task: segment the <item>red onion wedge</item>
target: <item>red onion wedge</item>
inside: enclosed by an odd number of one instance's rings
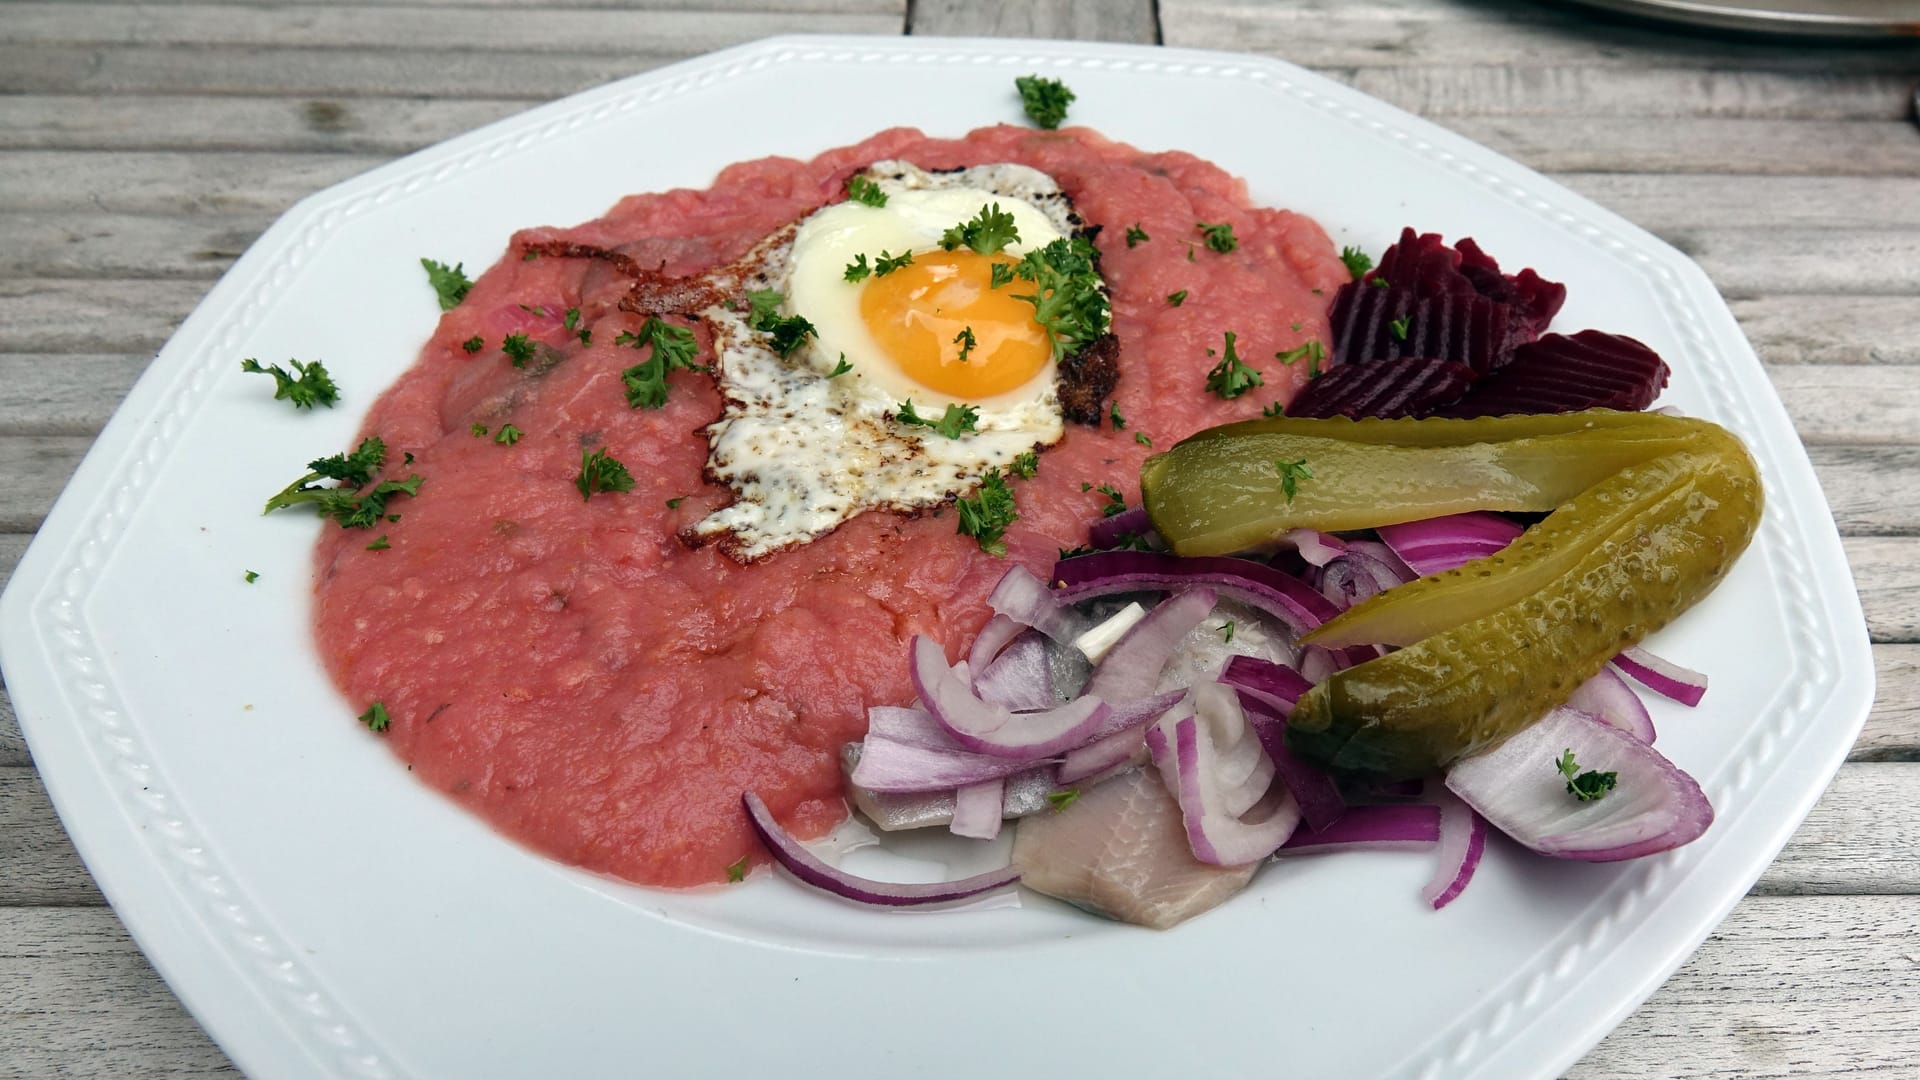
[[[1344,553],[1348,544],[1338,537],[1309,528],[1297,528],[1286,531],[1282,539],[1293,545],[1306,563],[1315,567],[1323,567]]]
[[[1384,545],[1366,541],[1351,541],[1341,555],[1319,568],[1316,575],[1320,592],[1334,607],[1344,610],[1385,590],[1412,580],[1416,577],[1392,551]]]
[[[1651,745],[1655,741],[1656,733],[1651,717],[1644,703],[1624,679],[1610,668],[1603,668],[1600,672],[1576,689],[1565,703],[1566,707],[1593,715]]]
[[[1056,774],[1059,784],[1074,784],[1098,776],[1132,760],[1136,752],[1143,750],[1142,730],[1147,724],[1158,719],[1185,696],[1185,690],[1176,691],[1110,706],[1110,714],[1092,741],[1065,754]]]
[[[1439,833],[1435,872],[1421,893],[1434,910],[1442,909],[1459,896],[1471,879],[1484,853],[1487,830],[1485,819],[1442,785],[1434,785],[1439,814]]]
[[[1061,586],[1051,592],[1052,599],[1063,604],[1121,592],[1164,591],[1185,587],[1208,586],[1251,605],[1281,621],[1295,633],[1303,633],[1338,615],[1338,610],[1304,581],[1262,563],[1230,557],[1182,557],[1152,552],[1118,551],[1076,557],[1055,563],[1052,579]]]
[[[984,672],[1004,648],[1028,629],[1026,625],[997,612],[982,628],[973,640],[967,659],[970,671]]]
[[[1342,818],[1349,809],[1337,783],[1330,774],[1295,754],[1284,745],[1285,710],[1273,711],[1265,700],[1254,696],[1252,691],[1236,687],[1250,725],[1273,763],[1277,777],[1293,796],[1309,829],[1317,832],[1326,830]]]
[[[1205,719],[1183,703],[1146,730],[1146,742],[1164,781],[1181,807],[1183,825],[1195,858],[1210,865],[1233,866],[1259,861],[1272,853],[1295,831],[1301,814],[1291,795],[1280,788],[1276,798],[1268,790],[1272,774],[1270,761],[1265,772],[1268,782],[1257,785],[1270,797],[1256,800],[1268,810],[1265,817],[1249,822],[1240,817],[1255,805],[1243,797],[1257,782],[1258,772],[1236,782],[1230,769],[1239,741],[1253,742],[1253,751],[1266,758],[1253,738],[1216,745],[1216,735],[1233,736],[1230,711],[1239,714],[1238,702],[1231,690],[1218,684],[1201,684],[1194,688],[1195,704],[1208,712]]]
[[[1522,527],[1501,515],[1489,512],[1476,511],[1380,527],[1378,533],[1387,546],[1409,567],[1422,577],[1437,574],[1502,550],[1523,532]]]
[[[911,674],[916,693],[937,722],[965,749],[982,754],[1029,762],[1058,754],[1086,742],[1105,719],[1110,709],[1099,699],[1088,695],[1048,711],[1015,714],[1004,706],[982,701],[946,663],[944,652],[932,639],[916,634],[912,647]]]
[[[1054,692],[1045,636],[1035,631],[1027,631],[1006,646],[999,656],[973,677],[972,688],[981,699],[1016,711],[1048,709],[1060,704]]]
[[[1079,615],[1062,601],[1038,578],[1017,563],[1007,570],[988,597],[989,606],[996,612],[1022,625],[1032,627],[1058,643],[1068,644],[1085,628]]]
[[[1496,827],[1520,843],[1548,856],[1589,861],[1610,861],[1640,857],[1680,846],[1700,836],[1714,819],[1711,805],[1695,781],[1645,743],[1597,718],[1561,707],[1490,751],[1456,762],[1448,772],[1446,786]],[[1570,749],[1580,772],[1617,773],[1616,786],[1594,801],[1581,801],[1568,791],[1568,781],[1555,764]]]
[[[1428,804],[1357,805],[1348,809],[1338,822],[1321,831],[1297,831],[1276,851],[1276,855],[1306,854],[1339,850],[1410,850],[1431,847],[1442,837],[1442,814],[1438,807]]]
[[[1211,613],[1217,598],[1213,590],[1202,588],[1185,591],[1158,604],[1109,650],[1081,693],[1123,705],[1147,702],[1153,695],[1162,673],[1181,641]],[[1104,734],[1089,743],[1068,752],[1058,774],[1061,783],[1074,783],[1101,774],[1133,758],[1143,745],[1138,727],[1164,713],[1178,696],[1153,708],[1147,716],[1129,709],[1126,728]]]
[[[1299,697],[1311,689],[1312,685],[1302,674],[1292,668],[1256,657],[1240,655],[1230,658],[1219,679],[1241,692],[1243,704],[1249,696],[1264,704],[1267,709],[1282,719],[1291,712]]]
[[[990,840],[996,838],[1002,826],[1005,783],[1003,779],[993,779],[963,786],[957,789],[955,812],[949,830],[956,835],[975,839]]]
[[[816,857],[778,823],[769,809],[756,793],[745,792],[741,798],[753,831],[778,863],[801,882],[853,901],[883,906],[909,906],[954,901],[1015,884],[1019,879],[1019,872],[1009,867],[954,881],[928,884],[906,884],[882,882],[846,873]]]
[[[1031,761],[916,745],[870,732],[864,741],[859,762],[850,778],[853,785],[876,792],[911,793],[950,790],[967,785],[1000,779],[1033,768]]]
[[[1622,672],[1663,696],[1690,706],[1697,706],[1707,689],[1707,676],[1675,664],[1638,647],[1630,647],[1611,660]]]

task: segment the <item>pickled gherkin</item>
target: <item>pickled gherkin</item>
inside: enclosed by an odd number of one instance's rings
[[[1703,420],[1597,410],[1582,413],[1464,420],[1268,420],[1211,428],[1143,465],[1143,496],[1155,528],[1179,555],[1256,549],[1290,528],[1359,529],[1471,510],[1552,511],[1502,552],[1376,595],[1307,635],[1303,642],[1322,645],[1387,644],[1406,648],[1335,673],[1301,698],[1289,720],[1288,741],[1298,752],[1334,769],[1409,778],[1494,746],[1559,704],[1616,653],[1663,626],[1711,590],[1749,543],[1760,518],[1763,491],[1752,459],[1730,432]],[[1305,462],[1310,478],[1293,469],[1290,499],[1283,464]]]

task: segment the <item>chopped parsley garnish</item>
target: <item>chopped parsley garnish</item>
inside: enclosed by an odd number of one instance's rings
[[[1225,335],[1225,345],[1224,354],[1216,365],[1208,371],[1205,388],[1224,399],[1234,399],[1263,384],[1263,379],[1258,371],[1240,360],[1235,350],[1236,334],[1229,330]]]
[[[1038,460],[1037,452],[1029,450],[1021,453],[1015,457],[1009,467],[1009,472],[1023,479],[1031,479],[1037,474]]]
[[[849,200],[873,207],[886,207],[888,200],[888,196],[875,181],[866,176],[854,175],[849,178],[846,189]]]
[[[904,425],[929,427],[949,439],[957,439],[964,433],[975,431],[979,413],[978,407],[969,405],[949,404],[939,420],[930,420],[920,416],[910,399],[899,404],[894,418]]]
[[[582,313],[578,307],[567,308],[563,321],[564,328],[574,333],[584,345],[590,344],[592,334],[590,329],[585,328],[582,324]]]
[[[391,548],[387,535],[383,534],[367,545],[366,550],[372,551],[387,550]]]
[[[1280,417],[1284,415],[1284,404],[1277,400],[1262,410],[1261,416],[1271,418]]]
[[[390,725],[391,719],[383,702],[374,701],[370,707],[357,718],[372,731],[377,733],[386,731]]]
[[[1580,771],[1575,759],[1573,750],[1569,747],[1555,762],[1556,769],[1567,778],[1567,791],[1583,802],[1600,800],[1617,785],[1617,772]]]
[[[764,309],[759,298],[764,293],[756,292],[753,296],[753,313],[749,321],[752,328],[770,336],[770,344],[782,358],[789,356],[803,344],[808,337],[817,335],[816,329],[810,321],[799,315],[780,317],[777,313],[777,306],[781,299],[778,293],[771,293],[775,297],[774,306]]]
[[[1223,643],[1230,643],[1233,639],[1235,628],[1235,624],[1232,620],[1228,620],[1215,630],[1223,634]]]
[[[685,500],[686,496],[682,496],[667,499],[665,503],[668,509],[677,509]]]
[[[1125,234],[1125,238],[1128,248],[1134,248],[1140,243],[1150,240],[1149,235],[1136,224],[1128,227]]]
[[[1015,267],[1014,275],[1035,285],[1033,294],[1013,296],[1036,306],[1035,321],[1044,329],[1052,343],[1055,361],[1107,332],[1111,310],[1094,263],[1095,250],[1083,237],[1059,238],[1039,249],[1027,253]]]
[[[1115,547],[1120,550],[1128,550],[1151,551],[1155,549],[1145,534],[1122,532],[1115,538]]]
[[[751,328],[760,329],[762,323],[777,317],[779,307],[784,301],[784,296],[776,290],[749,290],[747,295],[750,307],[748,321]]]
[[[983,205],[977,215],[968,221],[948,228],[943,235],[939,245],[946,251],[954,251],[963,244],[980,254],[989,255],[1000,253],[1008,244],[1019,242],[1019,235],[1013,214],[1001,210],[996,202],[989,205]]]
[[[532,358],[535,351],[534,346],[525,332],[509,335],[503,340],[501,351],[509,357],[513,366],[517,368],[524,367],[526,361]]]
[[[668,390],[665,376],[672,370],[708,371],[708,367],[694,363],[697,346],[692,330],[650,316],[638,333],[622,332],[615,340],[615,344],[652,350],[647,360],[621,372],[629,407],[655,409],[665,406]]]
[[[461,348],[470,355],[479,353],[484,347],[484,340],[482,336],[475,335],[462,343]]]
[[[1018,518],[1014,497],[998,469],[985,473],[976,495],[957,500],[958,519],[957,533],[975,538],[983,552],[1004,558],[1007,547],[1002,538],[1006,529]]]
[[[1230,223],[1211,224],[1197,223],[1195,228],[1204,234],[1206,245],[1213,251],[1224,254],[1234,251],[1237,247],[1237,241]]]
[[[1344,245],[1339,256],[1354,280],[1358,280],[1369,270],[1374,266],[1371,257],[1354,247]]]
[[[1317,367],[1318,362],[1324,358],[1324,347],[1318,339],[1313,339],[1294,349],[1275,353],[1275,358],[1284,364],[1291,365],[1303,358],[1310,359],[1310,367]]]
[[[835,378],[854,370],[854,366],[846,360],[845,353],[841,353],[837,363],[833,370],[828,375],[829,379]]]
[[[531,306],[520,303],[519,308],[533,315],[537,318],[545,318],[547,315],[546,309],[542,306]]]
[[[1071,549],[1057,549],[1057,556],[1059,560],[1065,560],[1071,558],[1098,553],[1096,549],[1084,545]]]
[[[596,492],[623,492],[631,490],[636,482],[625,465],[608,455],[603,447],[590,452],[583,449],[581,467],[574,484],[586,501]]]
[[[1297,333],[1302,329],[1302,323],[1297,321],[1290,323],[1291,330]]]
[[[973,349],[977,347],[977,341],[971,327],[967,326],[953,339],[953,343],[960,345],[958,356],[959,361],[963,363],[967,362]]]
[[[885,276],[914,262],[911,251],[904,252],[898,256],[894,256],[882,249],[874,264],[874,276]]]
[[[1179,307],[1184,303],[1189,294],[1188,290],[1183,289],[1168,295],[1166,299],[1169,305],[1173,307]]]
[[[1077,97],[1059,80],[1046,78],[1036,75],[1016,77],[1015,82],[1026,115],[1039,127],[1049,130],[1057,129],[1066,116],[1068,107]]]
[[[1387,279],[1380,277],[1375,277],[1368,283],[1374,287],[1387,288],[1391,286]]]
[[[1046,798],[1055,813],[1062,812],[1076,801],[1080,794],[1079,788],[1069,788],[1049,793]]]
[[[1145,432],[1136,432],[1134,438],[1137,443],[1148,448],[1152,448],[1153,444],[1151,439]]]
[[[846,265],[843,275],[845,281],[851,283],[858,282],[869,276],[872,269],[868,263],[867,256],[863,253],[859,253],[854,260]]]
[[[1095,489],[1107,498],[1108,502],[1102,507],[1103,516],[1108,517],[1115,516],[1127,510],[1124,495],[1113,485],[1109,483],[1100,485]]]
[[[1109,414],[1109,420],[1115,431],[1124,430],[1126,426],[1126,421],[1116,401],[1110,403]]]
[[[522,430],[510,423],[502,426],[494,438],[495,444],[511,446],[519,441],[523,434]]]
[[[244,579],[246,583],[251,584],[257,582],[260,576],[257,572],[247,569],[244,573]]]
[[[1390,331],[1397,340],[1403,341],[1407,339],[1410,323],[1410,316],[1404,316],[1390,321],[1389,326]]]
[[[1006,263],[994,262],[990,268],[990,279],[989,284],[991,289],[996,289],[1012,283],[1015,278],[1014,267]]]
[[[403,481],[393,480],[383,481],[362,493],[384,463],[386,450],[384,442],[377,436],[367,436],[354,451],[312,461],[308,465],[310,472],[286,487],[266,502],[263,513],[305,503],[312,503],[322,516],[332,518],[344,528],[369,528],[386,515],[386,503],[395,494],[416,495],[423,479],[416,474]],[[322,480],[335,480],[339,486],[319,486]]]
[[[338,400],[338,388],[320,361],[304,363],[296,359],[288,360],[294,371],[290,373],[276,364],[263,366],[253,357],[241,360],[241,368],[244,372],[270,374],[276,383],[275,400],[289,400],[296,409],[310,408],[316,404],[332,407]]]
[[[1287,502],[1290,505],[1297,493],[1300,480],[1313,478],[1314,475],[1304,458],[1297,461],[1276,460],[1275,467],[1281,479],[1281,488]]]
[[[490,432],[489,427],[474,421],[470,426],[470,433],[475,437],[486,437]]]
[[[744,881],[748,865],[749,857],[744,855],[735,862],[725,868],[727,878],[730,883],[738,883]],[[885,196],[881,195],[882,202],[874,205],[884,205]]]
[[[451,310],[463,301],[473,284],[463,272],[463,262],[450,268],[442,263],[422,257],[420,261],[437,296],[441,311]]]

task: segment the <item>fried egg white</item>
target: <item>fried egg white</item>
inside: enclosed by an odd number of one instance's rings
[[[708,474],[733,489],[737,501],[693,525],[692,534],[745,561],[812,540],[868,508],[916,512],[967,494],[992,470],[1006,468],[1019,454],[1056,443],[1064,434],[1052,348],[1028,301],[1013,298],[1032,289],[1027,281],[991,287],[993,264],[1013,265],[1025,253],[1082,228],[1069,200],[1048,175],[1024,166],[1001,163],[935,174],[901,162],[880,162],[864,172],[888,197],[884,208],[849,201],[829,206],[762,242],[747,259],[746,288],[782,293],[781,315],[805,317],[817,334],[783,358],[741,305],[713,307],[702,313],[714,331],[717,381],[727,405],[720,420],[709,426]],[[1019,239],[994,256],[941,248],[942,234],[991,206],[1013,216]],[[899,419],[907,403],[924,419],[937,422],[951,405],[978,410],[973,430],[952,438]],[[913,263],[848,282],[848,265],[909,253]]]

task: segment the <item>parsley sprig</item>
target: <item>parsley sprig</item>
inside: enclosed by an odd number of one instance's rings
[[[866,254],[860,252],[854,260],[846,265],[843,275],[845,281],[849,283],[857,283],[870,275],[872,269],[869,265]]]
[[[1561,757],[1555,760],[1555,767],[1567,780],[1567,792],[1583,802],[1600,800],[1617,785],[1617,772],[1601,772],[1590,770],[1581,773],[1572,748],[1567,748]]]
[[[1312,479],[1314,475],[1304,458],[1296,461],[1276,460],[1275,467],[1281,479],[1281,490],[1289,506],[1297,494],[1299,482],[1304,479]]]
[[[957,439],[963,434],[976,430],[979,412],[976,406],[949,403],[939,420],[930,420],[918,414],[912,401],[908,400],[899,403],[894,418],[903,425],[928,427],[950,439]]]
[[[669,371],[676,369],[705,372],[711,369],[694,362],[697,346],[692,330],[650,316],[638,333],[623,332],[615,338],[615,344],[651,350],[648,360],[622,371],[628,404],[634,408],[658,409],[665,405],[668,392],[666,377]]]
[[[1150,241],[1150,236],[1136,223],[1126,228],[1125,239],[1128,248],[1135,248],[1139,243]]]
[[[887,206],[888,196],[875,181],[868,177],[860,175],[850,176],[847,185],[847,194],[850,201],[877,208]]]
[[[957,500],[958,519],[957,533],[975,538],[983,552],[1004,558],[1006,547],[1003,537],[1006,530],[1019,517],[1012,492],[999,470],[993,469],[985,474],[975,495]]]
[[[1372,259],[1362,251],[1352,246],[1343,246],[1340,257],[1354,280],[1359,280],[1373,265]]]
[[[276,382],[275,400],[289,400],[296,409],[310,408],[316,404],[332,407],[338,402],[338,388],[320,360],[307,363],[294,359],[287,361],[294,371],[288,372],[276,364],[263,366],[254,357],[241,360],[241,368],[244,372],[270,374]]]
[[[580,470],[575,480],[575,487],[582,495],[584,500],[590,500],[594,493],[603,491],[618,492],[630,491],[635,486],[635,480],[625,465],[607,454],[606,449],[602,447],[589,452],[583,449]]]
[[[1110,307],[1094,264],[1095,250],[1084,238],[1059,238],[1037,250],[1028,252],[1015,267],[1015,276],[1034,285],[1034,293],[1025,295],[1014,294],[1014,298],[1031,302],[1036,308],[1035,320],[1048,335],[1056,361],[1106,333],[1110,319]]]
[[[946,251],[954,251],[963,244],[979,254],[992,255],[1001,251],[1009,244],[1018,243],[1020,238],[1013,214],[1001,210],[1000,205],[996,202],[989,205],[983,205],[977,215],[968,221],[948,228],[943,235],[939,245]]]
[[[353,451],[308,462],[309,472],[266,501],[263,514],[299,504],[313,504],[321,515],[335,520],[344,528],[370,528],[384,517],[388,500],[395,494],[416,495],[424,479],[415,473],[404,480],[385,480],[366,490],[384,463],[386,452],[384,441],[377,436],[368,436]],[[335,486],[324,486],[322,481],[335,481]]]
[[[1026,115],[1039,127],[1049,130],[1057,129],[1066,117],[1069,105],[1077,98],[1060,80],[1046,78],[1036,75],[1016,77],[1015,82]]]
[[[883,277],[914,262],[911,250],[894,257],[883,248],[874,263],[874,273],[876,277]]]
[[[971,326],[967,326],[953,339],[953,343],[959,345],[958,358],[960,362],[964,363],[968,362],[971,352],[977,347],[977,340]]]
[[[430,284],[436,293],[441,311],[451,310],[462,302],[472,287],[473,282],[464,275],[463,262],[451,266],[423,257],[420,261],[426,272]]]
[[[1195,228],[1204,235],[1206,245],[1213,251],[1225,254],[1237,249],[1237,241],[1231,223],[1221,223],[1217,224],[1197,223]]]
[[[777,311],[784,298],[780,293],[770,290],[754,290],[749,292],[750,310],[749,324],[752,329],[768,334],[774,349],[783,359],[799,349],[808,337],[816,336],[817,331],[813,324],[802,316],[797,315],[781,317]]]
[[[1236,334],[1232,331],[1226,331],[1224,353],[1214,367],[1208,371],[1205,388],[1224,399],[1234,399],[1263,384],[1263,378],[1257,370],[1246,364],[1236,354]]]

